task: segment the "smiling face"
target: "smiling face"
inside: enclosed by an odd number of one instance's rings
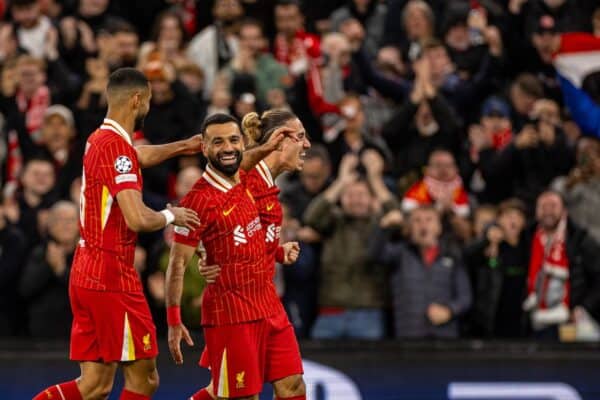
[[[233,177],[238,171],[241,162],[244,149],[243,137],[237,124],[233,122],[209,125],[204,133],[203,144],[203,154],[208,160],[210,166],[228,177]]]
[[[284,126],[290,128],[292,131],[283,142],[281,150],[281,158],[283,169],[290,172],[303,170],[304,164],[304,157],[306,152],[311,146],[304,127],[299,119],[295,118],[287,121]]]

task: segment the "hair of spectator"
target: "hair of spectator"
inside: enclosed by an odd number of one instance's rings
[[[133,90],[149,90],[149,82],[145,75],[140,71],[134,68],[125,67],[127,68],[120,68],[115,71],[109,76],[109,80],[107,86],[107,95],[110,103],[112,98],[119,95],[131,92]]]
[[[547,188],[547,189],[541,192],[537,198],[537,203],[542,197],[549,196],[557,196],[561,201],[562,206],[565,207],[566,203],[564,195],[560,192],[556,190],[551,188]]]
[[[39,0],[12,0],[9,4],[13,7],[25,7],[33,5],[39,2],[37,1]]]
[[[300,10],[302,10],[302,4],[300,0],[278,0],[276,4],[275,3],[275,7],[282,6],[295,6]]]
[[[321,144],[316,143],[312,145],[306,152],[304,159],[306,160],[315,159],[319,159],[325,164],[329,165],[331,162],[327,148]]]
[[[62,209],[65,209],[71,211],[75,211],[76,214],[78,214],[78,208],[74,202],[66,200],[61,200],[52,205],[49,211],[48,220],[48,225],[52,225],[59,221],[59,217],[55,214]]]
[[[441,154],[439,153],[450,155],[452,159],[456,162],[455,156],[454,155],[451,150],[448,149],[443,147],[436,147],[436,148],[432,150],[429,156],[428,160],[428,164],[432,162],[431,161],[436,154]]]
[[[177,68],[177,73],[179,77],[182,74],[191,74],[196,76],[201,79],[204,79],[204,72],[200,66],[191,62],[187,62],[189,63],[185,63]]]
[[[544,91],[543,87],[541,83],[533,74],[528,73],[524,73],[517,76],[513,84],[526,94],[539,99],[544,96]]]
[[[42,71],[46,71],[46,63],[43,59],[37,58],[28,54],[24,54],[20,56],[19,56],[16,63],[16,66],[19,67],[26,65],[32,65],[36,66]]]
[[[408,213],[409,217],[413,215],[414,215],[415,212],[430,212],[434,213],[437,217],[437,218],[441,220],[441,215],[437,208],[432,204],[422,204],[420,205],[419,205]]]
[[[119,20],[109,25],[107,29],[110,34],[115,35],[119,33],[133,34],[138,35],[138,33],[136,29],[133,25],[128,22]]]
[[[200,129],[201,134],[205,134],[209,126],[213,125],[217,125],[229,123],[233,123],[240,127],[239,122],[237,118],[229,114],[221,113],[217,113],[207,117],[203,122]]]
[[[152,28],[150,37],[153,42],[157,42],[159,38],[162,24],[166,19],[170,18],[174,18],[177,22],[177,27],[181,34],[181,38],[180,49],[184,47],[187,42],[189,38],[183,21],[180,15],[174,11],[170,10],[166,10],[157,15],[154,24]]]
[[[45,156],[42,154],[36,154],[35,156],[27,160],[24,165],[20,173],[21,178],[22,177],[31,165],[35,163],[46,163],[53,167],[53,162],[50,158]]]
[[[402,17],[401,17],[403,25],[407,25],[406,24],[408,17],[408,10],[410,6],[414,6],[420,8],[424,14],[431,26],[434,26],[435,20],[435,16],[431,7],[426,1],[422,0],[409,0],[404,7],[402,13]]]
[[[511,210],[515,210],[518,211],[524,215],[526,215],[527,209],[526,205],[522,200],[515,198],[511,198],[502,202],[498,207],[498,215],[500,215]]]
[[[249,26],[256,27],[260,29],[261,33],[264,33],[264,25],[257,19],[250,17],[245,17],[241,22],[239,26],[239,33],[244,27]]]
[[[274,109],[266,111],[260,116],[255,112],[252,112],[245,115],[242,121],[242,129],[247,138],[256,144],[263,144],[267,142],[274,131],[290,120],[298,118],[293,112],[283,109]]]
[[[445,47],[443,43],[438,39],[434,38],[427,38],[423,40],[421,44],[423,48],[423,50],[428,50],[436,48]]]

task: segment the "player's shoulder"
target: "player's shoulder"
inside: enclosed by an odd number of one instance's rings
[[[190,206],[194,204],[201,204],[207,206],[214,205],[215,192],[205,179],[201,178],[196,181],[196,182],[192,188],[182,199],[181,203],[187,205],[185,206]]]

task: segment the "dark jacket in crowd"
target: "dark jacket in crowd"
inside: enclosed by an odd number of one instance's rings
[[[25,256],[26,249],[25,244],[25,239],[19,230],[7,224],[0,232],[0,336],[11,336],[21,334],[20,328],[23,324],[24,309],[23,304],[18,295],[17,290],[18,284],[22,269],[22,261]]]
[[[458,318],[467,312],[472,302],[471,286],[460,254],[451,247],[442,244],[438,256],[431,266],[426,266],[423,262],[418,249],[409,243],[405,242],[390,242],[385,231],[377,228],[370,236],[368,253],[371,260],[393,268],[390,281],[393,305],[395,336],[409,338],[457,338],[459,334],[459,325]],[[449,307],[452,312],[452,319],[443,325],[435,326],[428,320],[426,313],[428,306],[433,303],[437,303]]]
[[[171,102],[163,104],[151,104],[150,110],[144,124],[143,132],[146,139],[152,144],[163,144],[189,137],[196,133],[204,116],[205,111],[194,97],[181,82],[175,81],[172,86],[174,96]],[[145,190],[162,195],[167,195],[170,179],[175,173],[177,165],[177,159],[172,159],[150,168],[144,169],[143,173]]]
[[[469,320],[469,334],[479,337],[492,338],[514,338],[525,337],[528,332],[528,325],[527,316],[523,311],[522,305],[526,297],[527,278],[531,243],[527,239],[526,235],[522,235],[519,242],[515,247],[503,241],[499,246],[498,255],[495,259],[485,255],[485,250],[490,244],[486,238],[477,241],[465,248],[464,255],[473,284],[474,300],[473,308]]]
[[[572,149],[567,145],[565,135],[557,129],[556,138],[552,146],[548,146],[541,143],[537,146],[532,148],[518,149],[513,142],[499,152],[489,149],[480,152],[480,169],[486,184],[493,188],[494,194],[499,197],[490,200],[498,202],[515,195],[529,205],[534,204],[537,197],[556,177],[567,174],[574,164],[574,155]]]
[[[51,338],[63,338],[68,337],[71,327],[71,315],[68,289],[69,275],[73,254],[67,255],[66,270],[62,276],[57,276],[46,260],[46,243],[35,248],[32,252],[22,274],[18,288],[19,293],[28,304],[28,322],[29,332],[32,337]]]
[[[385,304],[386,298],[387,278],[385,269],[376,266],[369,262],[365,244],[378,225],[379,216],[375,215],[365,218],[353,218],[345,215],[337,205],[330,202],[322,195],[312,202],[307,209],[304,218],[306,224],[314,229],[322,235],[321,271],[320,270],[318,302],[320,307],[363,308],[382,308]],[[397,205],[392,201],[383,205],[384,211],[389,211]]]
[[[430,136],[421,135],[417,129],[414,120],[419,105],[407,100],[404,104],[384,126],[382,130],[382,134],[393,156],[393,173],[397,178],[411,171],[420,173],[423,165],[426,165],[431,152],[437,149],[442,148],[450,150],[457,158],[460,146],[459,130],[460,126],[458,119],[442,95],[438,95],[428,101],[433,116],[440,129],[434,134]]]

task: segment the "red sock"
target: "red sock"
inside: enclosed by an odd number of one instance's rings
[[[82,397],[80,393],[75,380],[55,385],[46,389],[35,396],[32,400],[47,400],[51,399],[55,400],[59,399],[70,400],[82,400]]]
[[[125,389],[124,388],[119,399],[120,400],[150,400],[151,398],[152,397],[132,392]]]
[[[213,400],[213,398],[205,388],[202,389],[192,395],[188,400]]]
[[[300,395],[300,396],[281,398],[283,397],[276,397],[275,400],[306,400],[306,395]]]

